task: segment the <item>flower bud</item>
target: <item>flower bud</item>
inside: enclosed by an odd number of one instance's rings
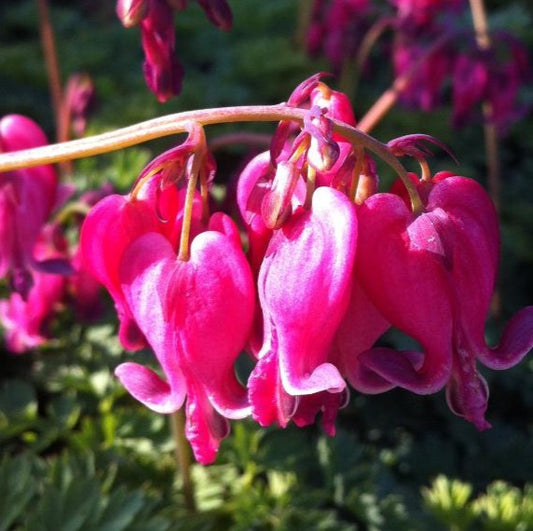
[[[309,149],[307,153],[307,160],[310,165],[318,171],[324,172],[330,170],[338,159],[340,151],[338,145],[335,141],[322,138],[317,138],[312,135]]]
[[[91,77],[86,73],[76,73],[70,77],[67,84],[65,97],[71,119],[71,124],[73,131],[76,136],[83,136],[87,125],[87,118],[93,107],[95,102],[95,87]]]
[[[263,220],[267,228],[272,229],[276,229],[280,228],[290,215],[292,211],[291,204],[291,200],[299,175],[299,171],[295,164],[285,161],[281,161],[278,165],[271,189],[265,195],[262,201],[261,208],[261,212]]]
[[[117,15],[124,27],[129,28],[138,25],[146,15],[148,10],[148,0],[118,0],[116,6],[116,11]]]

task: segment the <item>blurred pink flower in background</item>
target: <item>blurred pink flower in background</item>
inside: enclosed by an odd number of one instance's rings
[[[33,249],[41,231],[56,203],[58,189],[57,176],[53,166],[39,166],[0,174],[0,279],[8,276],[13,290],[21,294],[22,298],[26,298],[32,285],[32,271],[37,268],[46,269],[47,264],[53,267],[54,262],[39,260],[33,255]],[[45,134],[34,121],[21,115],[5,115],[0,121],[0,152],[7,152],[45,145],[48,143]]]

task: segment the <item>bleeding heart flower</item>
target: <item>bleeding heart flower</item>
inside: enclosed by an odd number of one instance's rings
[[[301,178],[291,184],[287,179],[289,173],[284,162],[276,169],[272,166],[269,152],[263,152],[255,157],[248,163],[239,176],[237,190],[237,203],[246,228],[248,241],[248,249],[247,256],[256,280],[267,248],[274,230],[266,225],[265,219],[279,219],[281,211],[285,220],[296,208],[303,204],[305,197],[305,184]],[[253,329],[249,339],[248,349],[255,357],[260,350],[263,340],[263,319],[259,302],[256,306]]]
[[[153,211],[145,201],[133,200],[127,196],[114,194],[105,198],[94,206],[83,223],[80,235],[80,247],[84,263],[91,274],[106,287],[113,299],[120,322],[119,337],[122,344],[127,350],[138,350],[147,344],[132,315],[123,293],[118,273],[123,254],[131,243],[138,237],[151,231],[159,232],[158,221]]]
[[[357,225],[354,206],[343,194],[327,187],[317,188],[313,195],[311,210],[300,209],[279,229],[274,232],[269,244],[259,273],[258,290],[264,321],[264,343],[259,355],[259,360],[250,377],[248,385],[253,416],[264,426],[276,421],[284,427],[298,408],[298,397],[324,392],[339,393],[345,389],[345,383],[339,371],[328,359],[333,338],[349,302],[354,257],[357,234]]]
[[[20,293],[13,292],[8,299],[0,301],[0,321],[5,330],[5,337],[7,348],[14,353],[22,353],[48,342],[47,326],[60,308],[66,293],[67,278],[57,274],[50,274],[38,271],[33,274],[33,283],[25,300]],[[35,258],[40,259],[66,259],[67,242],[56,225],[47,225],[43,229],[35,246]]]
[[[175,34],[173,16],[171,7],[164,0],[149,1],[147,15],[140,21],[142,46],[145,56],[145,60],[143,64],[143,70],[146,83],[148,87],[156,96],[159,102],[164,103],[180,92],[183,78],[183,69],[175,54]]]
[[[120,322],[119,337],[122,344],[127,350],[137,350],[144,347],[146,343],[137,325],[125,300],[119,277],[119,267],[124,253],[130,244],[140,236],[147,233],[157,232],[165,235],[174,247],[179,240],[185,191],[169,186],[161,190],[159,186],[159,179],[155,178],[143,184],[135,197],[129,195],[125,196],[114,194],[108,196],[94,206],[83,223],[80,236],[80,245],[84,265],[93,276],[106,287],[113,299]],[[196,200],[193,215],[195,219],[200,220],[201,206]],[[194,222],[195,231],[198,223]]]
[[[367,392],[380,392],[397,385],[419,394],[434,393],[446,385],[448,403],[453,411],[475,424],[479,430],[490,427],[484,417],[488,398],[487,385],[476,369],[476,359],[494,369],[507,368],[517,363],[533,347],[533,307],[522,309],[508,324],[499,347],[490,349],[484,340],[484,325],[493,291],[497,269],[499,246],[499,233],[496,213],[488,195],[476,181],[446,174],[434,178],[434,185],[420,184],[427,196],[424,212],[416,217],[400,197],[393,194],[377,194],[369,198],[359,209],[360,235],[356,268],[363,286],[370,299],[388,321],[421,343],[422,351],[399,352],[386,348],[374,348],[358,356],[359,369],[352,374],[351,380],[355,387]]]
[[[117,0],[116,7],[116,13],[122,24],[129,28],[140,24],[142,46],[145,58],[143,66],[145,80],[148,87],[156,96],[159,102],[163,103],[180,93],[184,72],[175,52],[175,43],[176,39],[173,16],[173,10],[184,10],[187,6],[187,0]],[[223,30],[231,30],[232,22],[232,12],[226,0],[197,0],[211,23]]]
[[[49,216],[55,204],[57,191],[57,176],[52,166],[39,166],[0,174],[0,279],[9,274],[12,288],[24,298],[27,296],[32,284],[32,270],[42,265],[42,269],[46,269],[46,264],[39,264],[33,255],[33,249],[42,228]],[[0,120],[0,152],[7,152],[46,145],[47,141],[44,133],[38,125],[30,119],[20,115],[7,115]]]
[[[160,413],[170,413],[180,409],[187,395],[187,424],[186,433],[198,461],[207,464],[214,460],[220,441],[228,432],[227,419],[243,418],[250,413],[246,390],[235,377],[234,364],[247,340],[251,325],[255,301],[253,278],[237,238],[238,232],[230,218],[217,213],[212,218],[210,229],[196,236],[192,241],[189,261],[178,260],[174,248],[163,234],[152,232],[140,236],[127,248],[120,261],[119,277],[123,293],[134,318],[154,351],[164,373],[166,382],[149,369],[135,363],[124,363],[116,369],[117,376],[132,395],[147,406]]]

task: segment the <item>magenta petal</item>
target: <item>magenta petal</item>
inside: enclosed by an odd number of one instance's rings
[[[263,197],[270,187],[270,180],[274,174],[269,152],[263,152],[255,157],[248,163],[239,176],[237,187],[237,204],[242,218],[247,229],[249,249],[248,256],[254,275],[257,275],[268,244],[272,235],[272,230],[267,228],[261,215],[261,205]]]
[[[459,352],[455,361],[451,377],[446,387],[446,400],[449,407],[455,414],[464,418],[475,425],[478,430],[480,431],[490,428],[490,424],[485,420],[485,414],[488,405],[489,391],[488,386],[483,377],[479,374],[475,365],[475,359],[467,353],[462,356],[463,352]]]
[[[361,363],[358,358],[353,360],[352,364],[348,365],[347,370],[346,377],[352,386],[359,392],[367,394],[379,394],[390,390],[396,387],[396,383],[394,383],[387,377],[383,377],[366,365]]]
[[[169,318],[169,310],[167,304],[168,283],[176,264],[175,253],[170,243],[159,233],[149,233],[138,238],[128,247],[124,253],[119,273],[127,306],[131,311],[139,327],[152,347],[170,386],[174,393],[183,386],[178,347],[178,332]]]
[[[38,124],[31,119],[23,115],[15,114],[10,114],[3,116],[0,120],[0,151],[5,152],[15,151],[25,149],[41,146],[48,144],[47,138],[43,131]]]
[[[187,381],[188,392],[186,408],[186,424],[185,429],[186,437],[190,444],[193,450],[195,458],[199,463],[206,465],[211,464],[215,460],[221,441],[229,434],[230,428],[228,420],[219,414],[212,406],[202,386],[195,384],[192,380]]]
[[[353,282],[352,291],[349,306],[336,332],[334,349],[332,354],[335,358],[344,375],[354,388],[365,393],[381,393],[396,386],[372,371],[365,369],[359,362],[359,355],[372,347],[380,336],[390,327],[389,323],[372,303],[363,289],[357,278]]]
[[[399,353],[384,349],[370,350],[360,357],[360,362],[383,379],[417,393],[424,394],[435,392],[444,386],[451,374],[452,360],[452,335],[453,317],[448,274],[449,267],[447,242],[442,240],[437,228],[442,222],[440,213],[422,214],[415,218],[400,197],[390,194],[376,194],[368,199],[359,210],[360,235],[356,267],[356,273],[370,299],[387,320],[418,341],[424,350],[423,363],[419,368],[413,360],[414,353]]]
[[[286,392],[295,395],[310,394],[326,390],[336,392],[343,390],[345,383],[337,368],[327,361],[333,337],[346,309],[349,299],[357,233],[357,223],[354,207],[344,195],[335,190],[324,187],[316,190],[313,196],[311,211],[301,210],[295,213],[281,229],[275,232],[269,245],[259,273],[258,287],[265,325],[265,343],[259,357],[267,355],[270,349],[276,348],[280,366],[280,377]]]
[[[181,380],[181,385],[171,388],[168,383],[163,380],[152,370],[136,363],[128,362],[120,365],[115,369],[115,374],[131,395],[150,409],[156,412],[165,414],[177,411],[183,404],[185,397],[186,385],[182,375],[175,374],[175,380]]]
[[[434,367],[430,366],[430,370],[426,374],[421,370],[426,363],[425,358],[429,355],[414,351],[397,351],[393,349],[381,347],[377,347],[360,354],[360,363],[363,370],[371,370],[390,383],[411,391],[417,394],[431,394],[440,390],[449,378],[448,365]]]
[[[126,249],[132,242],[141,235],[158,229],[157,221],[153,213],[145,202],[132,200],[128,197],[114,194],[106,197],[93,207],[82,226],[80,238],[80,247],[85,265],[92,275],[107,288],[114,301],[120,322],[119,337],[123,346],[129,350],[137,350],[145,346],[146,342],[133,318],[129,307],[125,300],[119,277],[119,267]]]
[[[513,316],[507,325],[503,333],[502,338],[498,347],[491,349],[487,348],[478,353],[479,360],[485,365],[493,369],[500,370],[510,368],[519,362],[533,347],[533,306],[529,306],[522,309]]]
[[[341,393],[330,393],[326,391],[300,397],[297,410],[291,418],[298,427],[303,427],[314,423],[316,415],[320,412],[322,413],[322,425],[325,431],[328,435],[333,437],[335,434],[335,423],[338,412],[338,410],[346,406],[349,400],[349,392],[347,387]]]
[[[207,231],[198,235],[191,244],[190,260],[179,264],[170,282],[168,302],[172,301],[171,318],[179,334],[183,355],[191,368],[191,372],[205,387],[209,398],[219,413],[229,418],[242,418],[250,414],[246,390],[236,378],[234,367],[236,359],[245,346],[251,327],[255,301],[255,294],[251,270],[241,249],[234,240],[218,232]]]
[[[268,426],[276,422],[282,427],[286,427],[291,418],[295,412],[299,402],[300,397],[295,397],[287,394],[282,385],[279,375],[278,361],[274,351],[271,352],[259,359],[248,380],[248,389],[250,402],[252,406],[252,417],[263,427]]]
[[[485,335],[485,322],[490,305],[494,288],[499,258],[499,245],[500,241],[497,215],[490,197],[480,184],[471,179],[453,176],[438,182],[430,192],[427,208],[433,211],[432,218],[436,212],[445,212],[446,216],[439,232],[446,243],[451,264],[450,273],[452,278],[455,320],[454,327],[454,342],[464,344],[473,357],[486,350]]]
[[[239,248],[241,247],[241,237],[240,232],[235,224],[231,218],[227,215],[221,212],[216,212],[212,214],[209,220],[208,226],[208,230],[219,232],[225,235],[232,240],[234,245]]]

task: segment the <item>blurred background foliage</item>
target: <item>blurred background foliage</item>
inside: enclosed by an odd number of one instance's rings
[[[124,352],[116,339],[116,321],[110,303],[106,315],[93,326],[80,325],[67,308],[54,325],[53,342],[37,351],[15,357],[0,347],[0,529],[55,530],[227,529],[244,530],[295,529],[335,530],[430,529],[533,530],[533,359],[527,357],[517,368],[501,373],[484,371],[491,390],[488,417],[494,428],[482,433],[447,410],[443,394],[421,398],[398,390],[374,397],[352,393],[350,405],[339,413],[337,435],[330,439],[317,427],[260,430],[252,421],[233,423],[231,436],[223,443],[216,464],[208,467],[193,465],[198,511],[190,515],[185,507],[167,419],[141,407],[119,386],[112,373],[115,366],[132,355]],[[141,72],[142,56],[137,29],[124,30],[114,15],[114,2],[106,0],[53,1],[50,6],[63,77],[82,70],[93,76],[99,101],[87,133],[98,133],[166,113],[224,105],[275,103],[285,100],[295,86],[312,73],[329,69],[324,59],[310,59],[301,46],[297,28],[299,3],[294,0],[232,0],[234,30],[225,34],[209,25],[196,2],[176,17],[177,49],[186,71],[182,95],[163,106],[146,90]],[[503,306],[501,322],[491,322],[486,334],[496,343],[505,317],[533,300],[533,156],[532,124],[530,115],[513,126],[501,143],[503,241],[500,284]],[[15,112],[33,117],[54,138],[53,120],[38,33],[35,2],[21,0],[0,4],[0,115]],[[459,131],[452,130],[449,106],[428,114],[395,107],[372,133],[381,141],[413,132],[432,134],[449,146],[459,160],[458,173],[486,182],[482,125],[474,123]],[[176,141],[167,138],[120,152],[75,162],[75,182],[81,192],[110,180],[118,190],[127,190],[146,161]],[[512,31],[533,50],[533,8],[528,0],[508,2],[488,1],[491,21]],[[352,97],[356,114],[361,116],[392,80],[386,63],[376,62],[371,79],[363,79]],[[248,147],[232,146],[217,152],[219,184],[230,184]],[[456,168],[447,155],[439,153],[430,161],[433,169]],[[274,124],[248,124],[237,129],[272,133]],[[390,333],[384,341],[401,347],[405,340],[399,333]],[[235,127],[219,126],[208,129],[210,139]],[[523,100],[533,104],[533,87],[523,87]],[[382,174],[384,189],[393,176]],[[150,352],[139,354],[149,360]]]

